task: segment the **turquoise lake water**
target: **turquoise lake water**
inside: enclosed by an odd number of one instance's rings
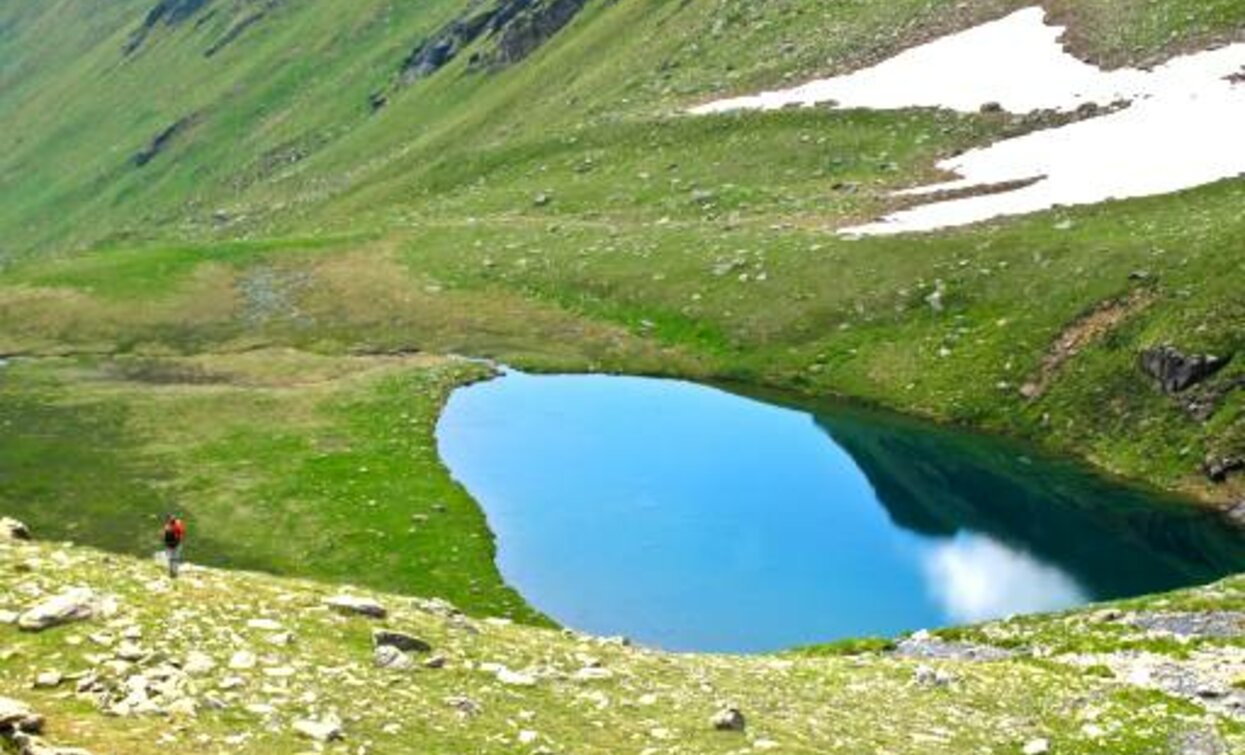
[[[1204,511],[1101,478],[1074,464],[1037,456],[1014,444],[832,403],[811,408],[755,400],[711,387],[669,380],[591,375],[537,376],[511,372],[498,379],[460,389],[451,398],[437,428],[440,453],[453,474],[481,504],[496,535],[500,572],[532,605],[565,626],[673,650],[751,652],[1066,608],[1094,601],[1203,583],[1245,568],[1245,536]]]

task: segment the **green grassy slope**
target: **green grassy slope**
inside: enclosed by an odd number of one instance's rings
[[[246,350],[291,348],[350,364],[348,355],[415,350],[497,357],[528,367],[652,372],[850,395],[906,411],[1027,438],[1130,477],[1223,504],[1245,493],[1240,477],[1212,486],[1197,469],[1204,457],[1245,453],[1245,393],[1231,393],[1209,422],[1195,421],[1137,371],[1138,350],[1167,339],[1190,351],[1239,352],[1245,323],[1241,300],[1244,181],[1228,181],[1176,195],[1067,210],[926,236],[847,241],[832,230],[887,209],[889,190],[928,179],[938,157],[1043,124],[1004,115],[798,111],[692,119],[678,112],[703,99],[854,68],[918,41],[1020,8],[1021,2],[914,0],[893,3],[723,0],[594,2],[532,57],[499,72],[469,71],[469,50],[428,79],[402,86],[397,71],[416,44],[461,12],[463,2],[258,2],[217,0],[180,25],[158,24],[130,56],[123,49],[154,1],[12,0],[0,6],[0,353],[74,356],[69,363],[21,364],[0,372],[7,486],[9,509],[24,515],[90,491],[93,478],[68,476],[47,487],[58,454],[134,474],[134,487],[111,482],[130,513],[180,500],[229,532],[226,497],[241,461],[206,443],[182,446],[155,420],[162,395],[137,379],[104,389],[90,375],[138,360],[227,362]],[[1115,64],[1150,60],[1244,33],[1245,1],[1051,0],[1079,53]],[[348,480],[316,468],[301,426],[297,441],[250,426],[238,431],[271,453],[273,473],[245,494],[300,506],[336,497]],[[1021,396],[1060,334],[1107,301],[1141,301],[1049,375],[1040,398]],[[480,550],[471,571],[486,597],[454,584],[452,597],[471,609],[503,611],[507,599]],[[237,563],[288,571],[289,552],[240,550]],[[165,148],[140,167],[133,158],[179,121]],[[423,588],[428,577],[396,572],[376,586]],[[204,53],[259,10],[264,15],[211,57]],[[289,401],[305,408],[320,397],[298,385]],[[316,492],[281,477],[286,472],[324,482]],[[135,448],[122,465],[91,453]],[[941,312],[925,303],[940,281],[946,292]],[[1245,374],[1240,358],[1216,379],[1222,383]],[[422,406],[419,433],[431,432],[432,406]],[[213,471],[196,480],[184,471],[201,460]],[[372,113],[373,93],[385,94],[388,106]],[[362,441],[382,427],[353,426]],[[329,558],[321,575],[341,575]]]

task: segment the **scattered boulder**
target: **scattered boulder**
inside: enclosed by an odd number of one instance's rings
[[[331,716],[320,720],[304,719],[295,721],[292,725],[294,731],[309,739],[319,742],[330,742],[345,738],[340,719]]]
[[[409,668],[413,665],[412,659],[398,647],[391,645],[380,645],[374,648],[374,662],[377,667],[393,670],[401,670]]]
[[[718,731],[723,731],[740,732],[744,731],[746,724],[745,718],[741,710],[735,706],[727,706],[716,712],[711,718],[710,722],[713,728]]]
[[[1224,482],[1230,474],[1245,469],[1245,458],[1239,457],[1210,457],[1203,463],[1202,470],[1208,479],[1216,483]]]
[[[63,675],[56,671],[46,671],[38,674],[33,681],[33,687],[37,689],[50,689],[58,687],[63,682]]]
[[[381,619],[385,618],[388,614],[387,609],[375,600],[356,596],[342,594],[324,599],[323,604],[340,613],[348,615],[359,615]]]
[[[22,701],[0,696],[0,735],[7,736],[20,732],[37,733],[42,729],[44,718],[38,714],[28,705]]]
[[[1161,389],[1168,394],[1176,394],[1203,381],[1217,372],[1227,365],[1231,358],[1200,354],[1186,355],[1171,345],[1165,344],[1142,351],[1140,358],[1141,369],[1160,384]]]
[[[1050,751],[1050,741],[1044,738],[1039,738],[1028,741],[1023,747],[1022,750],[1023,755],[1043,755]]]
[[[27,541],[31,540],[31,533],[25,524],[15,519],[7,517],[0,517],[0,540],[20,540]]]
[[[88,588],[73,588],[37,604],[20,615],[18,621],[19,628],[25,631],[37,632],[56,626],[88,619],[95,614],[96,594]]]
[[[432,647],[428,642],[408,634],[394,630],[382,629],[373,630],[372,638],[374,647],[378,649],[385,646],[391,646],[403,652],[413,652],[426,653],[431,651]]]

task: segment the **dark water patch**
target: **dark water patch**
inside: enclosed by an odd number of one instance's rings
[[[502,574],[537,608],[570,627],[603,634],[620,634],[670,649],[754,651],[975,621],[1011,614],[1067,608],[1095,600],[1130,596],[1210,581],[1245,567],[1245,539],[1217,517],[1180,501],[1104,479],[1075,464],[1034,454],[1022,446],[852,407],[763,402],[707,387],[673,381],[601,376],[535,376],[515,373],[456,392],[445,410],[438,431],[441,456],[482,505],[498,538]]]

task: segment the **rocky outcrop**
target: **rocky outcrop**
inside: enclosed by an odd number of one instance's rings
[[[1144,350],[1140,357],[1140,365],[1143,371],[1158,382],[1162,390],[1169,395],[1181,392],[1203,381],[1217,372],[1227,365],[1231,358],[1200,354],[1186,355],[1171,345],[1165,344]]]
[[[509,23],[503,27],[498,37],[495,51],[489,63],[498,67],[510,65],[525,58],[541,46],[571,21],[586,4],[587,0],[550,0],[536,4],[528,10],[518,15]]]
[[[417,45],[404,61],[401,70],[401,81],[408,84],[433,74],[459,55],[464,49],[482,38],[495,39],[494,49],[475,52],[470,61],[476,70],[508,66],[525,58],[551,38],[571,21],[586,4],[588,0],[488,0],[474,3],[468,10]]]
[[[143,44],[153,30],[160,24],[170,27],[174,26],[190,18],[213,0],[159,0],[153,8],[148,12],[140,26],[133,32],[123,48],[124,54],[129,55],[137,51]]]
[[[185,116],[158,133],[147,146],[134,155],[133,160],[134,167],[142,167],[146,165],[167,149],[176,137],[190,127],[195,121],[195,116]]]

